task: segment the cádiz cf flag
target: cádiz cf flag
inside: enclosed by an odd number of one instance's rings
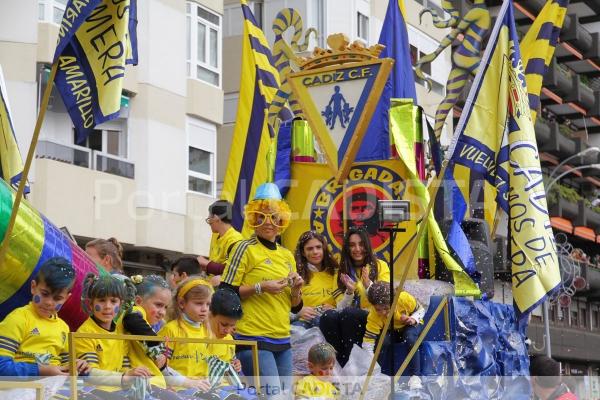
[[[93,130],[95,126],[119,116],[121,97],[126,64],[137,65],[136,10],[136,0],[68,0],[59,29],[58,40],[53,62],[58,66],[55,82],[75,127],[78,142],[82,142]]]
[[[457,126],[455,136],[447,154],[449,158],[449,178],[454,166],[464,166],[479,173],[496,188],[496,201],[484,204],[486,208],[501,207],[508,216],[508,228],[509,250],[512,268],[512,282],[514,302],[522,316],[529,312],[560,284],[560,273],[553,234],[548,214],[540,161],[529,104],[524,69],[515,25],[512,1],[508,0],[503,3],[479,70]],[[460,201],[455,197],[453,207],[460,206]]]

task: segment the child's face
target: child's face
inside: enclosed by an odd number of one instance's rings
[[[121,299],[117,297],[109,296],[110,297],[97,298],[92,300],[92,308],[94,317],[99,321],[105,324],[109,325],[114,319],[119,312],[121,304]]]
[[[226,336],[234,333],[237,321],[236,319],[220,315],[212,315],[211,313],[211,318],[210,322],[211,328],[213,332],[218,339],[222,339]]]
[[[374,307],[378,315],[379,315],[384,318],[388,316],[390,310],[390,306],[386,304],[381,304],[383,305],[375,305]]]
[[[143,298],[139,296],[136,297],[136,304],[144,309],[146,313],[146,318],[151,325],[154,325],[165,317],[167,308],[169,306],[171,299],[171,290],[164,288],[155,288],[154,293],[150,296]]]
[[[308,366],[310,371],[313,376],[320,377],[329,377],[333,376],[333,372],[335,364],[335,359],[331,359],[331,360],[325,363],[321,364],[314,364],[308,361]]]
[[[198,298],[200,297],[193,297],[189,299],[181,299],[179,302],[180,309],[192,320],[195,322],[204,322],[208,316],[210,304],[210,297]]]
[[[56,314],[59,311],[70,295],[69,289],[66,288],[59,291],[53,292],[43,281],[37,282],[32,279],[31,284],[32,303],[38,315],[42,317],[49,318]]]

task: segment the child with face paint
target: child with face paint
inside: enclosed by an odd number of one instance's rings
[[[159,331],[158,335],[172,338],[208,338],[210,334],[206,321],[208,317],[213,291],[212,285],[204,279],[193,276],[181,282],[175,292],[170,311],[170,321]],[[207,355],[207,344],[168,342],[167,347],[168,367],[163,372],[168,385],[178,390],[189,388],[194,389],[190,392],[207,391],[212,387],[207,378],[207,365],[204,361]]]
[[[135,304],[132,310],[123,317],[123,323],[126,333],[135,335],[156,336],[156,332],[153,327],[163,320],[171,300],[171,291],[166,281],[158,275],[137,275],[130,277],[136,288]],[[150,380],[152,397],[163,400],[180,399],[175,393],[166,389],[166,382],[161,371],[166,365],[165,347],[164,342],[130,342],[130,350],[129,355],[132,368],[143,367],[148,368],[152,376]]]
[[[149,369],[141,365],[132,369],[128,355],[130,346],[128,341],[103,339],[79,339],[75,342],[77,356],[86,361],[91,368],[86,382],[97,386],[91,393],[99,398],[122,399],[127,399],[126,392],[122,391],[123,387],[129,386],[134,382],[136,377],[148,378],[151,374]],[[123,324],[114,322],[121,311],[121,307],[131,303],[135,294],[135,289],[130,282],[114,275],[104,275],[99,277],[89,273],[84,280],[82,294],[82,309],[91,316],[81,326],[76,332],[83,333],[106,333],[124,334]]]
[[[329,344],[324,342],[313,345],[310,349],[308,355],[308,368],[312,374],[303,378],[296,384],[295,395],[295,399],[326,399],[331,400],[339,398],[339,392],[331,381],[336,360],[335,349]]]
[[[32,300],[28,305],[13,310],[0,324],[0,376],[42,376],[69,375],[68,358],[68,340],[69,328],[65,322],[56,315],[70,296],[75,277],[75,273],[71,264],[65,258],[52,258],[42,264],[36,278],[31,281],[31,288]],[[89,367],[85,361],[76,360],[77,372],[86,373]]]

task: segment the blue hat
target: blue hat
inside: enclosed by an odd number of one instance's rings
[[[281,194],[277,186],[273,183],[262,183],[257,189],[253,200],[282,200]]]

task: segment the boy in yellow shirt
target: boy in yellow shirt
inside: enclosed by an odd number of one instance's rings
[[[423,327],[423,318],[425,310],[412,295],[402,290],[394,312],[393,320],[394,332],[394,343],[405,342],[411,348],[415,343]],[[389,313],[391,300],[389,283],[385,282],[377,282],[372,284],[368,292],[368,300],[371,305],[367,319],[366,331],[363,339],[362,348],[373,352],[376,340],[381,340],[379,336]],[[407,368],[406,371],[409,376],[420,374],[420,355],[418,349]],[[384,342],[382,354],[384,357],[387,351],[394,351],[393,347]]]
[[[60,309],[70,296],[75,277],[75,271],[68,260],[56,257],[48,260],[41,265],[38,275],[31,282],[32,301],[27,305],[13,310],[0,324],[0,376],[41,376],[68,375],[68,341],[69,327],[57,314]],[[78,373],[87,373],[89,369],[87,363],[81,360],[76,360],[76,364]]]
[[[339,391],[331,382],[336,359],[335,354],[335,349],[329,344],[325,342],[313,345],[310,349],[308,355],[308,367],[312,375],[305,376],[296,384],[295,395],[295,399],[311,399],[334,400],[339,398]]]

